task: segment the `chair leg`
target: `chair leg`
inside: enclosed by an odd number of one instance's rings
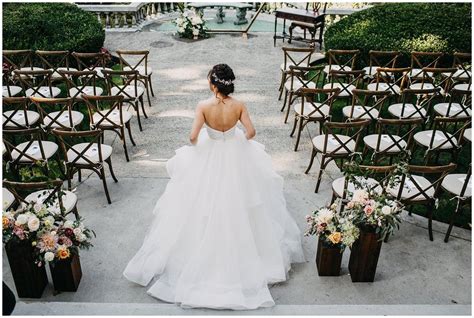
[[[110,157],[106,160],[105,161],[108,165],[109,166],[109,170],[114,181],[114,182],[118,182],[118,180],[115,175],[113,170],[111,158]]]
[[[148,101],[149,107],[151,107],[150,90],[149,85],[151,84],[147,81],[149,80],[145,80],[146,86],[145,84],[146,88],[147,99]]]
[[[444,242],[448,242],[450,236],[454,223],[454,221],[457,215],[460,210],[460,201],[458,198],[457,203],[457,205],[455,211],[452,213],[449,226],[445,236]]]
[[[283,70],[281,76],[281,80],[279,88],[280,93],[278,99],[279,100],[281,100],[282,95],[283,91],[286,78],[286,75]]]
[[[151,75],[148,75],[148,80],[150,88],[151,93],[153,97],[155,97],[153,89],[153,87],[151,79]]]
[[[107,186],[106,178],[105,173],[104,167],[102,166],[100,170],[100,178],[102,179],[104,191],[105,192],[108,204],[111,204],[111,201]]]
[[[76,220],[79,220],[80,218],[77,208],[77,204],[76,207],[75,205],[72,211],[74,213]]]
[[[434,205],[433,203],[429,203],[427,206],[428,224],[429,237],[430,241],[433,241],[433,232],[432,227],[433,213]]]
[[[292,102],[293,94],[294,93],[290,92],[289,97],[287,102],[287,106],[285,118],[284,123],[286,124],[288,120],[289,115]]]
[[[296,151],[298,150],[298,146],[300,141],[301,133],[303,129],[303,124],[304,120],[303,117],[300,116],[299,119],[299,123],[297,133],[297,139],[295,145],[294,151]]]
[[[284,88],[285,93],[283,106],[282,107],[280,111],[283,112],[285,110],[287,101],[288,91]]]
[[[143,96],[144,95],[140,96],[139,100],[142,110],[143,114],[145,118],[149,118],[148,117],[145,110],[144,105]]]
[[[333,193],[331,198],[330,205],[331,205],[335,202],[336,198],[336,196],[334,192]]]
[[[295,113],[294,123],[293,126],[292,130],[290,134],[290,137],[293,137],[294,133],[295,133],[298,121],[299,116],[297,116],[299,115]]]
[[[139,125],[139,130],[142,131],[143,131],[143,130],[140,117],[140,112],[138,104],[138,103],[137,101],[134,105],[135,111],[136,109],[138,123]]]
[[[127,149],[125,135],[125,131],[123,127],[123,125],[120,129],[121,131],[120,135],[120,139],[122,139],[123,146],[125,154],[126,160],[127,162],[131,161],[129,159],[129,157]]]
[[[131,129],[130,121],[126,123],[126,126],[128,131],[129,137],[131,141],[133,146],[136,146],[136,144],[132,136]]]
[[[320,184],[322,179],[322,174],[325,168],[325,157],[323,154],[320,167],[318,174],[317,182],[315,190],[315,193],[318,193]]]
[[[78,182],[82,182],[82,176],[81,169],[78,169]]]
[[[317,153],[314,147],[313,146],[312,150],[310,162],[308,167],[305,172],[305,174],[308,174],[311,168],[314,161],[314,159]]]

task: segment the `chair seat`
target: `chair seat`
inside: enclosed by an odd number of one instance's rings
[[[409,77],[421,78],[423,77],[423,73],[422,69],[418,68],[412,68],[410,72],[408,74]],[[431,72],[427,72],[426,75],[430,77],[434,76],[433,75],[433,73]]]
[[[76,96],[77,93],[80,92],[78,96],[75,98],[82,98],[81,95],[83,94],[91,96],[101,96],[103,92],[103,89],[100,87],[96,86],[95,89],[95,94],[94,91],[94,86],[84,86],[81,91],[80,89],[74,87],[69,90],[69,96],[74,97],[72,96]]]
[[[341,146],[341,143],[332,136],[331,134],[328,138],[326,153],[334,152],[338,147],[342,147],[334,153],[336,154],[348,154],[347,149]],[[324,152],[324,144],[326,135],[318,135],[312,139],[313,146],[320,152]],[[355,141],[353,140],[348,136],[336,134],[336,136],[340,139],[342,143],[349,142],[344,146],[348,148],[351,153],[355,151]]]
[[[99,155],[97,145],[96,143],[85,152],[83,156],[87,157],[91,162],[96,163],[100,163]],[[103,162],[110,157],[112,153],[112,147],[108,145],[101,144],[102,156]],[[67,152],[67,157],[69,162],[73,162],[78,155],[71,148]],[[88,143],[80,143],[73,146],[73,148],[80,153],[90,144]],[[83,164],[91,164],[83,158],[80,158],[74,163]]]
[[[434,130],[425,130],[427,131],[422,131],[415,134],[414,137],[415,141],[421,145],[425,146],[429,149],[431,140]],[[437,148],[441,145],[440,149],[452,149],[453,147],[450,141],[443,144],[442,143],[448,140],[444,133],[440,131],[436,131],[436,133],[433,142],[432,148]],[[456,139],[454,138],[452,134],[448,133],[447,134],[449,138],[456,146],[458,144]]]
[[[281,63],[280,66],[280,70],[283,71],[288,71],[290,70],[290,66],[294,66],[294,63],[292,62],[287,62],[286,65],[286,69],[285,67],[285,63]]]
[[[324,90],[325,89],[339,88],[340,90],[338,97],[347,97],[352,96],[352,90],[357,88],[355,86],[351,84],[342,83],[328,83],[323,86]]]
[[[35,97],[39,97],[52,98],[57,97],[61,92],[60,88],[55,87],[51,87],[51,91],[48,86],[41,86],[38,91],[38,92],[34,93],[36,92],[31,88],[26,90],[25,94],[27,97],[31,97],[31,96]]]
[[[20,86],[12,86],[6,87],[8,86],[2,86],[2,96],[5,97],[13,97],[21,93],[22,89]],[[8,88],[10,89],[10,93],[8,92]]]
[[[31,145],[27,148],[26,148],[29,142],[25,142],[20,144],[15,147],[22,152],[37,160],[45,160],[49,159],[55,155],[58,149],[58,145],[56,143],[48,141],[40,141],[44,151],[45,158],[42,158],[40,147],[38,141],[33,141]],[[11,155],[15,161],[20,155],[20,154],[17,150],[13,149]],[[29,158],[23,155],[20,160],[20,162],[33,162]]]
[[[365,67],[361,70],[365,70],[365,76],[368,77],[373,77],[377,72],[376,73],[377,68],[380,68],[380,66],[369,66]]]
[[[137,87],[137,92],[135,92],[135,86],[128,86],[123,90],[125,91],[119,93],[119,88],[117,87],[112,87],[111,90],[111,95],[115,96],[116,95],[120,95],[124,96],[125,99],[127,99],[131,97],[136,98],[142,96],[144,93],[144,88],[140,86]],[[124,86],[118,86],[121,88]]]
[[[39,113],[29,110],[26,111],[26,119],[25,116],[25,112],[20,110],[15,113],[12,118],[8,121],[5,126],[15,128],[13,127],[21,128],[18,126],[25,127],[26,127],[26,120],[28,121],[28,125],[31,126],[38,122],[38,121],[40,117]],[[4,123],[8,120],[6,119],[15,111],[6,111],[2,114],[4,114],[3,119],[3,123]],[[5,118],[6,115],[7,118]]]
[[[337,65],[332,64],[334,65],[326,65],[323,70],[324,73],[329,74],[331,70],[342,71],[352,71],[351,67],[347,66]]]
[[[399,153],[407,147],[407,143],[399,136],[395,135],[390,135],[396,140],[396,144],[388,134],[382,134],[380,140],[379,149],[377,149],[377,143],[379,138],[379,134],[373,134],[364,137],[363,140],[366,146],[374,150],[381,151],[381,152],[385,151],[389,153]],[[393,147],[390,146],[394,145]],[[387,148],[391,147],[390,149]]]
[[[408,104],[398,103],[396,104],[390,105],[388,108],[389,113],[393,116],[401,119],[410,118],[425,118],[427,115],[427,111],[423,108],[416,107],[416,106],[412,104]],[[402,109],[403,111],[403,116],[402,113]]]
[[[411,201],[417,201],[426,200],[426,197],[422,194],[411,180],[407,177],[405,181],[400,199],[404,200],[410,198]],[[411,175],[415,181],[417,185],[418,184],[423,191],[430,186],[431,182],[427,179],[422,176]],[[394,197],[397,198],[401,184],[399,182],[398,184],[387,188],[387,192]],[[433,187],[432,187],[427,190],[423,192],[431,199],[434,197],[435,191]],[[412,196],[416,196],[412,198]]]
[[[90,70],[96,71],[98,77],[103,78],[104,78],[104,75],[102,71],[105,70],[110,71],[114,71],[110,68],[102,67],[95,67]]]
[[[134,69],[139,73],[140,76],[145,76],[152,75],[153,71],[151,67],[149,65],[145,70],[145,66],[138,66]],[[133,69],[127,66],[122,69],[125,71],[129,71]]]
[[[467,130],[466,128],[463,134],[464,139],[465,139],[470,142],[472,142],[472,130],[471,128],[467,128]]]
[[[388,85],[390,84],[384,83],[379,83],[371,83],[367,85],[367,90],[376,91],[391,91],[392,93],[399,94],[400,92],[400,88],[398,85],[394,84]]]
[[[418,82],[420,83],[415,83],[410,85],[409,89],[417,90],[424,89],[432,89],[436,88],[433,84],[429,83],[422,83]],[[441,88],[440,93],[443,94],[446,92]],[[430,95],[433,94],[432,92]]]
[[[462,69],[459,69],[455,71],[452,76],[452,79],[457,80],[465,80],[471,78],[472,74],[471,71],[466,71]],[[448,77],[452,74],[450,73],[442,73],[443,76]]]
[[[295,79],[293,83],[293,91],[295,91],[303,87],[303,85],[299,80]],[[285,88],[287,91],[291,91],[291,78],[289,78],[285,83]],[[316,83],[312,82],[310,82],[307,84],[307,88],[312,88],[312,89],[316,88]]]
[[[379,114],[378,110],[374,108],[370,109],[370,107],[363,106],[359,105],[354,105],[356,106],[347,106],[343,107],[342,111],[344,116],[347,118],[356,119],[369,119],[378,118]],[[354,108],[352,116],[351,117],[351,112],[352,108]]]
[[[456,196],[460,195],[466,179],[467,175],[468,174],[450,174],[446,176],[445,177],[441,184],[442,188],[448,192]],[[470,176],[465,192],[463,196],[464,197],[471,197],[472,195],[472,176]]]
[[[307,116],[312,112],[314,111],[314,113],[310,115],[309,119],[310,118],[324,118],[329,115],[329,110],[330,110],[329,106],[325,104],[315,103],[314,104],[318,106],[319,111],[315,111],[316,107],[315,107],[311,104],[305,104],[303,111],[303,115],[301,112],[301,104],[295,104],[294,107],[294,111],[299,115]]]
[[[72,119],[72,124],[74,125],[70,126],[69,112],[65,111],[61,112],[59,111],[55,111],[57,112],[52,112],[48,114],[51,117],[45,117],[43,121],[44,121],[44,124],[48,126],[59,113],[63,113],[59,116],[59,118],[55,120],[56,121],[52,123],[50,127],[54,128],[63,127],[59,125],[59,123],[63,125],[64,126],[71,128],[76,126],[80,124],[84,118],[84,116],[81,112],[77,111],[71,111]]]
[[[4,211],[8,209],[13,203],[15,201],[15,197],[14,196],[8,189],[4,188],[2,188],[3,207],[3,209]]]
[[[365,190],[369,189],[373,189],[377,193],[382,193],[382,187],[380,186],[378,181],[372,178],[367,178],[360,176],[355,176],[356,180],[363,186]],[[338,197],[342,197],[344,189],[345,177],[341,177],[336,179],[332,182],[332,189],[334,194]],[[347,186],[347,192],[346,199],[352,199],[352,194],[356,189],[354,182],[349,182]]]
[[[70,68],[64,67],[59,67],[52,73],[51,78],[55,80],[57,79],[61,79],[62,77],[60,73],[57,71],[77,71],[77,69],[76,68],[68,67]],[[51,69],[49,70],[53,71],[53,69]]]
[[[441,103],[434,105],[434,111],[438,114],[444,117],[470,117],[471,115],[471,109],[466,107],[464,107],[458,103],[451,103],[451,105],[448,103]],[[448,113],[448,109],[449,107],[449,111]]]
[[[96,123],[101,120],[103,121],[97,126],[105,126],[103,127],[111,126],[115,126],[107,120],[106,119],[102,120],[103,116],[110,110],[104,110],[96,113],[94,113],[93,117],[94,123]],[[120,113],[117,109],[108,114],[107,118],[111,120],[115,125],[121,125],[120,118]],[[132,117],[131,113],[125,110],[122,110],[122,114],[123,122],[124,124],[130,121]]]
[[[23,67],[18,70],[22,71],[44,71],[45,69],[38,67]],[[33,77],[32,76],[24,74],[21,74],[20,77],[24,79],[29,78]]]
[[[70,191],[60,190],[64,193],[61,197],[63,206],[66,214],[72,211],[75,207],[77,203],[77,195]],[[28,195],[25,199],[25,201],[30,202],[34,202],[40,204],[42,204],[48,197],[53,190],[51,189],[46,189],[44,190],[40,190],[32,193]],[[58,198],[56,193],[55,196],[55,200],[51,202],[51,201],[47,202],[50,204],[47,210],[53,214],[61,214],[61,212]]]
[[[455,84],[453,88],[458,90],[462,90],[466,91],[471,90],[471,84],[466,83],[462,83],[460,84]]]

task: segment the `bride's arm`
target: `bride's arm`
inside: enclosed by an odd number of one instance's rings
[[[242,104],[242,108],[241,113],[240,120],[245,129],[246,133],[246,137],[247,139],[251,139],[256,135],[256,131],[251,120],[248,112],[246,106]]]
[[[190,139],[191,144],[196,145],[199,133],[202,127],[205,122],[205,119],[203,111],[203,108],[199,103],[197,107],[196,106],[195,117],[193,123],[192,128],[189,139]]]

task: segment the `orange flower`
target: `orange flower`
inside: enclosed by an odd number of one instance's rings
[[[10,222],[8,218],[4,216],[2,218],[2,224],[3,228],[7,228],[9,226]]]
[[[70,253],[68,249],[66,248],[67,249],[62,249],[58,250],[57,254],[58,254],[59,259],[67,259],[70,255]]]
[[[342,237],[341,233],[339,232],[335,232],[331,234],[328,237],[328,238],[333,244],[337,244],[341,241]]]

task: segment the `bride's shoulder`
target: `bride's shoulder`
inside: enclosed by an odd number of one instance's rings
[[[202,109],[207,107],[211,105],[212,103],[212,101],[210,97],[209,99],[203,100],[202,100],[198,102],[196,107]]]

